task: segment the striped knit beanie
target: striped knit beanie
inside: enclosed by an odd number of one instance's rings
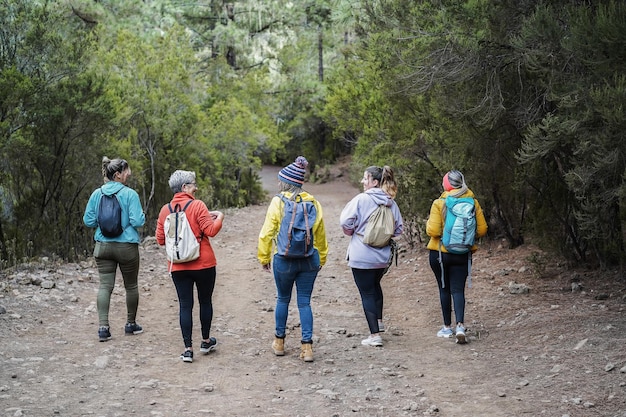
[[[464,175],[460,171],[456,170],[452,170],[444,175],[442,184],[444,188],[444,190],[450,192],[454,191],[453,196],[458,196],[464,194],[468,189],[467,184],[466,186]]]
[[[308,162],[304,156],[298,156],[294,162],[280,170],[278,177],[280,181],[299,187],[302,187],[304,180],[306,167],[308,166]]]

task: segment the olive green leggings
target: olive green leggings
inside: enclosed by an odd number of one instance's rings
[[[118,266],[122,274],[126,294],[127,322],[131,323],[135,323],[139,300],[138,281],[139,264],[140,262],[138,244],[132,243],[108,242],[96,242],[94,250],[94,256],[98,269],[100,281],[97,299],[97,305],[99,320],[99,326],[109,326],[109,311],[111,296],[115,283],[116,270]]]

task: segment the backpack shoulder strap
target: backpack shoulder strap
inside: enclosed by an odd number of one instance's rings
[[[113,195],[115,195],[116,196],[118,192],[119,192],[125,188],[127,187],[124,185],[122,186],[124,187],[122,187],[112,194]]]
[[[377,206],[367,218],[367,221],[373,215],[380,206],[383,206],[383,204],[378,204],[377,202]],[[376,203],[376,200],[371,195],[367,193],[363,193],[370,197],[372,200],[373,201]]]
[[[191,199],[185,204],[185,206],[181,209],[179,205],[177,204],[178,211],[185,212],[186,210],[195,200]],[[197,238],[199,240],[202,239],[204,235],[204,231],[202,230],[201,229],[200,237],[196,236],[196,240]],[[191,225],[190,226],[191,228]]]
[[[301,195],[299,194],[292,195],[292,197],[291,198],[287,198],[284,194],[280,193],[279,193],[277,194],[276,194],[282,201],[286,203],[288,201],[301,202],[303,201]]]
[[[439,199],[443,201],[443,203],[441,207],[442,218],[442,222],[445,223],[447,211],[447,197],[440,197]]]
[[[188,207],[194,200],[190,199],[185,205],[182,209],[182,211],[185,211]]]
[[[168,203],[168,206],[170,213],[173,213],[181,211],[181,208],[179,204],[177,203],[172,209],[172,207],[171,203]]]

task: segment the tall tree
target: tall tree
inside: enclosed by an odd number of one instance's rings
[[[583,260],[591,253],[604,264],[612,263],[623,254],[621,226],[624,211],[621,207],[623,164],[621,139],[622,108],[607,105],[622,97],[624,71],[616,62],[623,56],[623,4],[613,1],[597,2],[591,7],[588,2],[530,2],[444,1],[435,2],[398,0],[388,2],[362,1],[364,13],[359,18],[361,41],[352,51],[355,63],[348,65],[344,76],[339,75],[329,97],[329,116],[334,119],[342,136],[357,137],[356,153],[363,159],[373,160],[366,153],[388,140],[404,153],[417,146],[419,158],[409,171],[422,174],[437,178],[450,167],[460,168],[467,174],[475,191],[487,196],[485,200],[493,231],[506,237],[512,247],[522,243],[526,233],[542,238]],[[418,193],[435,194],[429,185],[417,180]],[[413,127],[403,132],[391,128],[395,123]],[[351,94],[356,78],[362,93]],[[606,179],[616,186],[608,192]],[[335,97],[342,98],[338,107],[333,105]],[[378,105],[366,107],[374,98]],[[606,234],[608,227],[616,232]]]
[[[2,195],[2,232],[3,259],[8,260],[6,248],[11,247],[14,256],[31,255],[52,249],[63,257],[74,255],[77,248],[84,247],[85,235],[81,226],[83,202],[80,198],[87,183],[85,173],[92,170],[84,156],[84,149],[97,149],[99,140],[109,127],[107,121],[111,108],[103,91],[103,79],[89,69],[96,44],[84,22],[76,17],[67,17],[64,8],[55,3],[17,2],[3,1],[0,10],[0,25],[2,32],[0,51],[0,82],[3,86],[0,101],[2,116],[0,159],[3,168]]]
[[[101,70],[108,75],[110,94],[117,98],[118,106],[116,110],[118,130],[115,139],[123,145],[127,141],[131,144],[127,151],[134,159],[135,170],[139,175],[138,180],[146,211],[158,211],[163,201],[171,195],[167,187],[167,176],[175,169],[185,167],[197,169],[200,160],[195,156],[200,146],[199,138],[203,130],[200,104],[204,95],[201,90],[194,90],[198,80],[194,79],[195,63],[189,41],[182,28],[174,26],[157,39],[144,40],[137,34],[124,30],[119,31],[110,49],[102,54],[99,61]],[[154,204],[155,194],[159,203]]]
[[[623,233],[626,218],[624,204],[626,161],[626,145],[623,132],[626,127],[626,113],[623,107],[615,104],[623,102],[626,92],[626,75],[622,63],[626,54],[625,43],[622,36],[626,31],[626,6],[621,2],[600,2],[595,8],[570,5],[560,8],[551,5],[539,8],[527,23],[516,45],[521,51],[526,51],[524,65],[531,72],[553,106],[550,112],[545,112],[541,121],[528,130],[519,158],[527,168],[526,174],[537,190],[533,200],[539,208],[554,207],[545,217],[552,218],[553,222],[541,221],[542,216],[535,217],[543,228],[553,231],[560,247],[572,249],[578,259],[585,260],[589,254],[603,266],[626,261]]]

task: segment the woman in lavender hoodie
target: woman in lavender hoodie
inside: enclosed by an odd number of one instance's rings
[[[384,332],[383,317],[383,296],[381,281],[391,255],[391,246],[379,247],[369,246],[363,242],[363,235],[365,231],[368,219],[378,206],[383,204],[391,208],[395,222],[394,238],[403,233],[403,220],[398,206],[394,200],[397,191],[397,187],[392,169],[387,166],[382,167],[372,166],[365,170],[361,181],[364,191],[353,198],[344,208],[340,216],[340,224],[345,234],[351,237],[347,253],[348,265],[351,267],[355,282],[361,296],[364,312],[369,328],[370,336],[360,343],[369,346],[382,346],[383,342],[380,333]]]

